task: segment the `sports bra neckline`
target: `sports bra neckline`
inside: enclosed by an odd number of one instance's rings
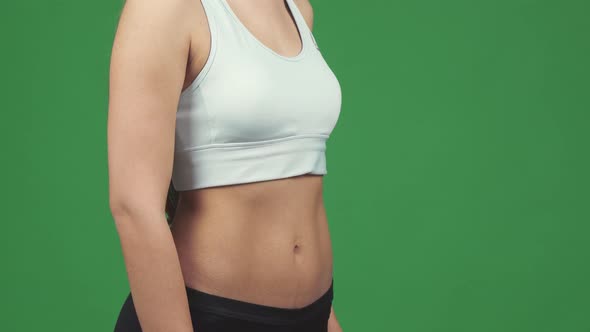
[[[295,10],[291,0],[285,0],[289,10],[294,19],[297,32],[301,43],[301,47],[299,53],[293,56],[288,56],[280,54],[276,51],[265,44],[257,37],[253,34],[251,30],[247,28],[234,11],[226,0],[219,0],[229,15],[236,24],[241,29],[258,45],[278,58],[289,61],[297,61],[303,58],[307,52],[308,47],[307,42],[307,38],[305,38],[303,25],[307,26],[302,16],[300,16],[298,10]]]

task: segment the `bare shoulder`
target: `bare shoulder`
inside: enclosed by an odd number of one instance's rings
[[[194,7],[194,1],[188,0],[125,0],[123,6],[119,21],[119,25],[124,24],[129,24],[126,22],[131,21],[135,24],[142,22],[144,27],[151,28],[156,27],[160,28],[165,27],[172,30],[181,31],[189,26],[191,18],[190,12]],[[138,25],[136,28],[140,28]]]
[[[114,53],[120,48],[128,48],[129,45],[155,46],[159,44],[159,50],[169,50],[175,47],[185,48],[190,39],[191,17],[187,9],[191,8],[192,5],[190,0],[126,0],[123,5],[118,22],[114,43]],[[161,48],[166,45],[166,49]]]
[[[314,17],[313,8],[309,0],[293,0],[304,17],[307,24],[311,31],[312,29],[313,31],[313,25]]]

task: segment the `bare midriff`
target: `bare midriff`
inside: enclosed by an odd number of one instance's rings
[[[249,183],[206,188],[180,192],[178,207],[172,225],[172,232],[177,248],[186,286],[208,293],[258,304],[286,308],[301,308],[311,303],[327,291],[332,280],[332,248],[323,198],[323,179],[321,175],[308,174],[294,177]]]

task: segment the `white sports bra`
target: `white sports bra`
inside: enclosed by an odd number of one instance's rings
[[[312,33],[293,0],[286,0],[302,40],[302,48],[299,54],[289,57],[278,54],[258,40],[242,23],[225,0],[201,0],[207,17],[211,35],[211,48],[204,66],[193,82],[181,93],[176,116],[174,159],[172,175],[173,187],[178,191],[283,178],[305,174],[326,174],[326,142],[335,126],[341,111],[341,90],[339,82],[323,58]]]

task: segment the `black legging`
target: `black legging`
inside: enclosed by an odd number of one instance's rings
[[[330,288],[322,296],[312,303],[302,308],[295,308],[291,309],[268,306],[228,298],[210,294],[185,286],[187,292],[190,310],[194,331],[203,332],[327,332],[327,326],[333,298],[333,279]],[[142,332],[141,327],[134,307],[131,293],[129,293],[120,311],[115,327],[114,332]]]

